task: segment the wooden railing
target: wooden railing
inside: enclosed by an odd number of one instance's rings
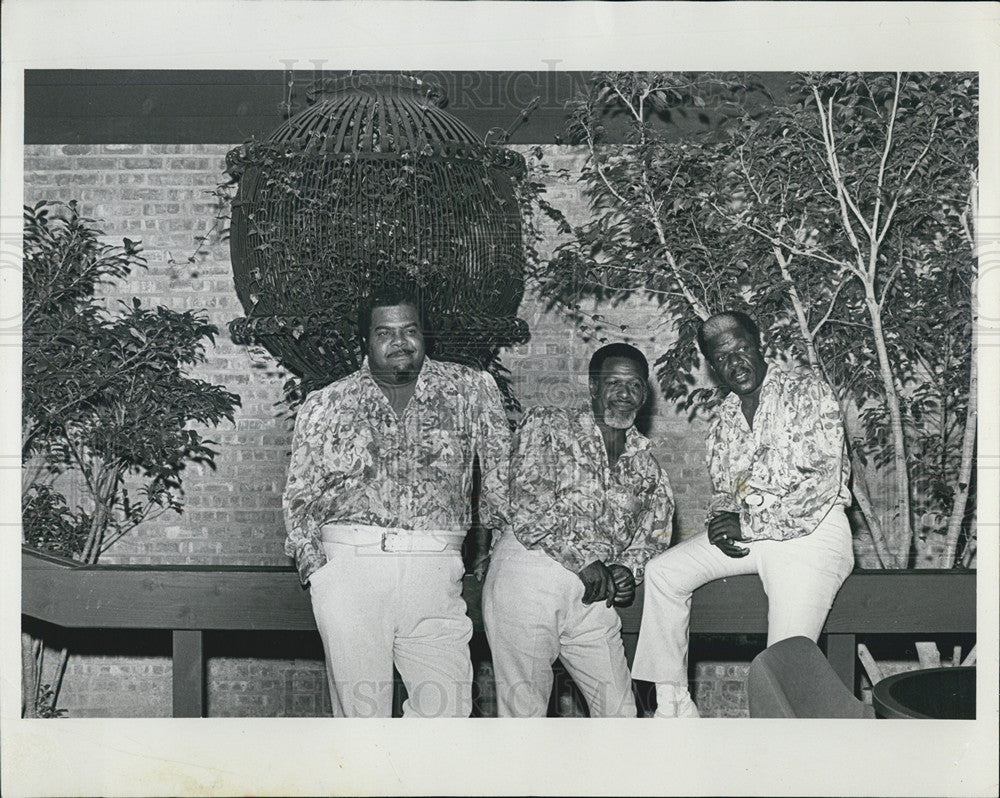
[[[316,632],[309,598],[290,566],[83,566],[25,549],[22,553],[22,615],[62,627],[96,629],[170,629],[173,642],[173,713],[174,717],[204,717],[206,708],[204,634],[222,630]],[[888,634],[928,636],[946,633],[976,633],[976,572],[963,570],[855,571],[841,588],[824,628],[826,653],[835,670],[853,691],[856,685],[857,636]],[[750,574],[711,582],[694,593],[690,630],[692,634],[746,634],[767,633],[767,601],[758,577]],[[641,586],[632,607],[620,609],[626,652],[631,662],[638,633],[643,601]],[[483,628],[480,604],[481,585],[472,576],[466,576],[464,593],[475,629]]]

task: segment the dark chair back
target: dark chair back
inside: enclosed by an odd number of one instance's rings
[[[806,718],[875,718],[873,709],[854,697],[839,678],[827,659],[812,640],[800,636],[782,640],[766,649],[751,662],[748,678],[748,693],[750,717],[762,718],[793,717]]]

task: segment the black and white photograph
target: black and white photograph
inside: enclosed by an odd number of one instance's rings
[[[225,2],[127,5],[42,2],[4,4],[2,249],[5,459],[0,761],[4,795],[618,794],[991,795],[997,788],[998,292],[997,5],[989,4],[373,2]]]

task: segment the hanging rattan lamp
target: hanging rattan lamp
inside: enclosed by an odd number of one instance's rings
[[[229,152],[227,169],[240,183],[233,205],[230,241],[235,287],[246,314],[229,325],[236,343],[260,343],[311,389],[353,372],[361,363],[356,310],[377,284],[402,283],[421,291],[437,357],[485,366],[500,347],[528,340],[527,324],[515,316],[523,294],[524,261],[520,215],[514,187],[525,171],[523,158],[509,150],[485,145],[466,125],[442,109],[440,98],[425,82],[397,75],[361,74],[330,82],[316,90],[317,101],[279,127],[267,141],[248,143]]]

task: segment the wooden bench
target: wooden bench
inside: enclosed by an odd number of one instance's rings
[[[204,717],[206,708],[204,634],[223,630],[316,632],[310,602],[291,567],[195,566],[78,566],[64,559],[22,550],[22,615],[65,628],[167,630],[172,632],[174,717]],[[843,585],[824,628],[827,658],[850,689],[856,689],[857,636],[891,634],[926,636],[947,633],[976,633],[976,571],[961,570],[855,571]],[[766,634],[766,598],[758,577],[750,574],[709,583],[693,594],[691,634]],[[620,611],[627,654],[631,662],[643,607],[641,587],[633,605]],[[472,576],[466,576],[464,592],[475,629],[483,628],[480,606],[481,586]]]

